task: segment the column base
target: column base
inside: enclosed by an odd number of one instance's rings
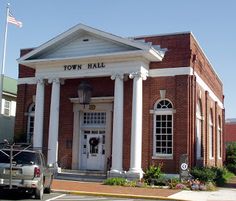
[[[125,178],[125,172],[124,171],[116,170],[111,170],[110,172],[109,170],[107,176],[108,174],[108,178],[113,178],[117,177],[121,178]]]
[[[129,180],[138,180],[142,178],[143,178],[144,171],[143,173],[142,169],[138,169],[140,170],[129,170],[127,173],[126,171],[112,170],[107,172],[108,178],[114,178],[116,177],[121,178],[125,178]]]
[[[144,171],[143,173],[142,169],[136,170],[138,169],[132,170],[133,169],[129,170],[126,174],[126,178],[129,180],[137,180],[138,178],[138,180],[142,178],[143,178]]]

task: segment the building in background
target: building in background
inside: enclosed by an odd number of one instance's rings
[[[14,133],[15,116],[16,112],[16,105],[17,85],[17,80],[12,78],[8,77],[5,76],[3,79],[3,83],[2,110],[0,116],[0,142],[1,142],[5,139],[10,140],[8,141],[13,141]]]
[[[42,148],[47,156],[48,163],[53,163],[66,169],[109,172],[111,176],[124,176],[132,178],[140,178],[147,167],[153,164],[163,163],[163,171],[167,173],[178,173],[180,160],[183,155],[187,155],[189,167],[197,166],[222,166],[222,145],[224,121],[223,85],[192,33],[190,32],[146,36],[130,38],[124,38],[80,24],[34,49],[23,49],[19,60],[19,74],[15,133],[18,140],[33,142],[35,147]]]
[[[224,137],[225,145],[227,146],[228,143],[232,142],[236,142],[236,118],[232,118],[230,119],[226,119],[225,124],[225,130],[224,134],[225,132]]]

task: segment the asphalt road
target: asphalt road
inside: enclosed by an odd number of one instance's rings
[[[122,198],[106,197],[89,196],[77,195],[73,195],[56,193],[53,193],[49,194],[44,194],[44,196],[43,201],[84,201],[125,201],[148,201],[146,198],[145,200],[139,199]],[[25,194],[14,193],[10,192],[12,193],[1,193],[0,196],[0,201],[18,200],[25,201],[36,201],[33,196]]]

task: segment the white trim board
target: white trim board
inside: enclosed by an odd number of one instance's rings
[[[224,109],[224,105],[223,104],[220,100],[215,94],[209,87],[196,72],[193,72],[193,68],[191,67],[180,67],[176,68],[169,68],[157,69],[153,69],[149,70],[149,76],[152,77],[163,77],[167,76],[186,75],[193,75],[193,73],[196,77],[196,81],[204,90],[209,92],[209,96],[215,101],[216,101],[221,109]],[[36,84],[36,79],[35,77],[32,77],[28,78],[19,78],[18,81],[18,85],[21,84]]]
[[[36,78],[34,77],[27,77],[25,78],[18,78],[17,85],[26,84],[36,84]]]
[[[173,67],[169,68],[155,69],[153,69],[149,70],[149,76],[152,77],[163,77],[168,76],[185,75],[193,75],[193,71],[192,67],[183,67],[173,68],[175,67],[171,68]]]
[[[195,74],[197,83],[201,86],[204,90],[209,92],[209,96],[215,101],[217,102],[221,109],[224,109],[224,105],[223,104],[219,99],[214,93],[208,86],[200,77],[197,73],[193,73]]]

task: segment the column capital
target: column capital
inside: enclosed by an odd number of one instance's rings
[[[120,73],[114,73],[111,77],[112,80],[116,80],[114,79],[119,78],[121,80],[125,79],[124,78],[124,74]]]
[[[48,83],[52,84],[51,83],[63,84],[64,82],[64,80],[59,78],[51,77],[53,78],[48,78]]]
[[[45,82],[46,81],[42,78],[36,78],[36,82],[38,85],[38,83],[43,85]]]
[[[133,72],[129,74],[129,78],[132,79],[137,78],[135,77],[139,78],[143,78],[141,79],[145,80],[147,79],[147,73],[146,72],[136,71],[138,72]]]

